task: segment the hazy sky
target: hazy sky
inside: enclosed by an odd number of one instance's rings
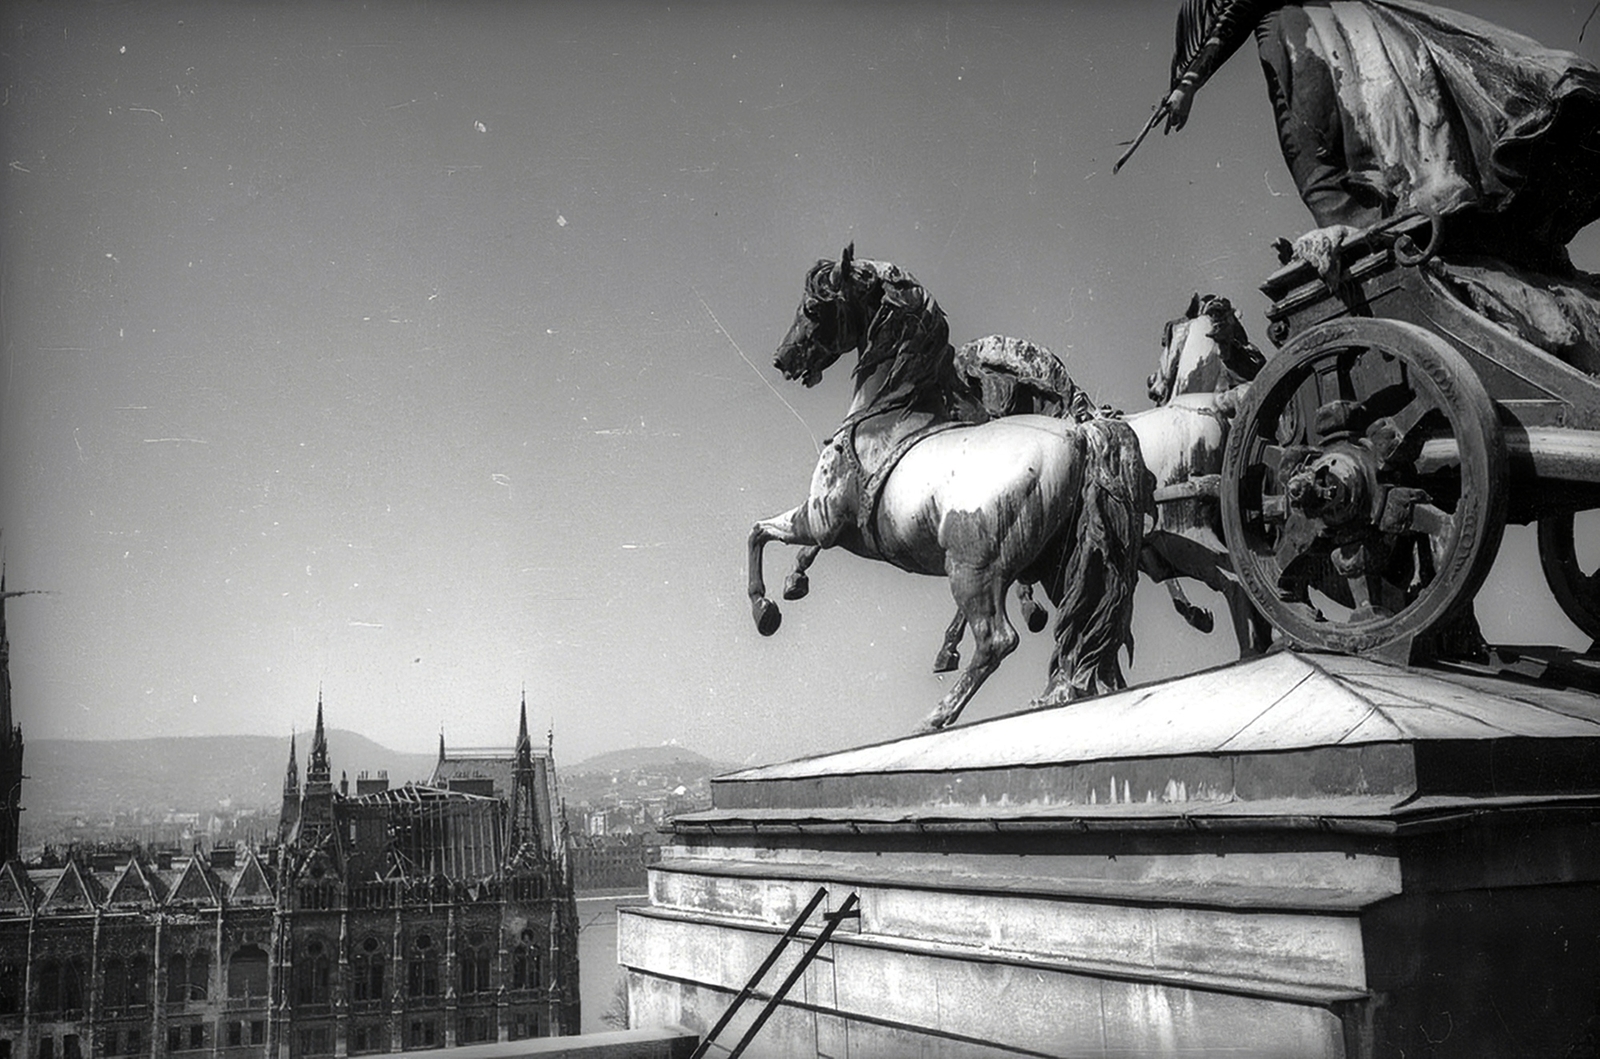
[[[1232,296],[1265,346],[1259,281],[1276,265],[1268,244],[1310,226],[1278,153],[1258,63],[1243,52],[1203,91],[1181,136],[1153,138],[1115,179],[1109,165],[1165,86],[1176,3],[218,3],[6,4],[0,43],[0,521],[10,587],[51,590],[7,604],[17,716],[30,738],[305,730],[321,688],[330,722],[402,750],[511,741],[524,684],[534,726],[554,725],[558,761],[673,738],[717,757],[769,761],[904,734],[945,690],[929,666],[952,607],[945,583],[830,552],[772,640],[754,634],[744,593],[747,527],[803,498],[816,452],[849,402],[847,366],[807,392],[770,367],[809,265],[853,240],[860,254],[905,265],[942,301],[956,341],[1002,331],[1049,345],[1096,398],[1138,410],[1161,328],[1197,288]],[[1512,531],[1480,609],[1491,639],[1585,645],[1542,586],[1528,531]],[[1151,585],[1139,591],[1137,681],[1231,658],[1231,637],[1189,632]],[[1598,60],[1600,31],[1577,37],[1591,2],[1483,2],[1460,7]],[[967,720],[1020,709],[1044,684],[1048,636],[1030,636],[968,709]],[[1600,270],[1600,239],[1591,228],[1572,247],[1580,265]],[[771,547],[768,583],[778,585],[793,550]]]

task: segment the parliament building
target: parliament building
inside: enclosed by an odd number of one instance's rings
[[[525,701],[513,751],[447,754],[443,742],[432,776],[424,783],[391,787],[386,776],[334,783],[320,704],[302,782],[292,740],[277,836],[261,844],[187,855],[78,853],[51,867],[25,866],[16,855],[17,787],[21,781],[21,732],[11,724],[9,673],[0,653],[0,784],[12,792],[0,804],[0,1025],[0,1059],[81,1059],[118,1056],[271,1059],[369,1054],[578,1033],[577,911],[550,746],[535,750],[528,736]],[[0,652],[8,651],[0,598]]]

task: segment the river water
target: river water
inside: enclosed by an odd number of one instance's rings
[[[578,952],[580,968],[581,1032],[591,1033],[620,1028],[603,1022],[603,1016],[617,1005],[615,989],[621,978],[617,963],[617,908],[648,904],[648,894],[640,893],[623,896],[577,896],[577,907],[579,926]]]

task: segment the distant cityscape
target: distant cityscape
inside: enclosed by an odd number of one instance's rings
[[[13,717],[4,585],[0,579],[0,1059],[199,1054],[251,1059],[356,1055],[571,1034],[582,1027],[577,894],[640,895],[671,817],[709,804],[709,776],[726,768],[679,747],[616,751],[576,766],[558,782],[552,733],[537,747],[530,735],[524,697],[513,747],[449,748],[442,733],[436,756],[396,754],[349,732],[330,739],[320,695],[303,776],[297,743],[256,736],[26,743]],[[275,802],[263,772],[283,761]],[[377,767],[335,771],[334,761]]]
[[[287,750],[286,741],[249,737],[204,739],[212,775],[163,782],[196,758],[189,739],[109,741],[41,741],[30,745],[18,850],[24,860],[58,864],[73,849],[105,852],[130,847],[172,855],[257,843],[274,832],[280,815],[276,791],[270,801],[260,794],[261,783],[249,783],[245,792],[226,791],[227,775],[244,775],[231,761],[259,761],[262,743],[271,743],[275,760]],[[646,865],[655,860],[667,820],[710,805],[710,777],[733,768],[681,747],[661,746],[610,752],[558,771],[558,796],[565,805],[576,891],[644,891]],[[341,761],[365,749],[387,767],[361,770],[356,781],[399,776],[399,768],[421,783],[436,765],[432,756],[389,752],[350,733],[331,731],[328,736]],[[64,782],[69,777],[94,777],[93,782]]]

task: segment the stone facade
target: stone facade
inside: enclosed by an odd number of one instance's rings
[[[677,817],[662,860],[650,868],[650,905],[618,909],[618,943],[631,1025],[710,1032],[762,967],[756,996],[739,1006],[715,1041],[723,1049],[754,1033],[747,1055],[912,1057],[1131,1056],[1336,1059],[1595,1055],[1600,953],[1600,696],[1588,689],[1453,669],[1421,670],[1342,656],[1287,652],[1098,698],[714,778],[712,809]],[[793,973],[793,986],[763,1023],[764,1003]],[[839,927],[821,943],[826,915]]]
[[[579,1026],[576,908],[550,749],[535,752],[528,737],[525,705],[514,751],[450,756],[444,749],[428,783],[390,788],[386,778],[333,783],[319,703],[314,740],[301,784],[292,746],[278,834],[263,845],[169,857],[77,855],[56,866],[25,866],[12,856],[0,869],[0,1059],[81,1059],[119,1056],[289,1059],[391,1052],[576,1033]]]

